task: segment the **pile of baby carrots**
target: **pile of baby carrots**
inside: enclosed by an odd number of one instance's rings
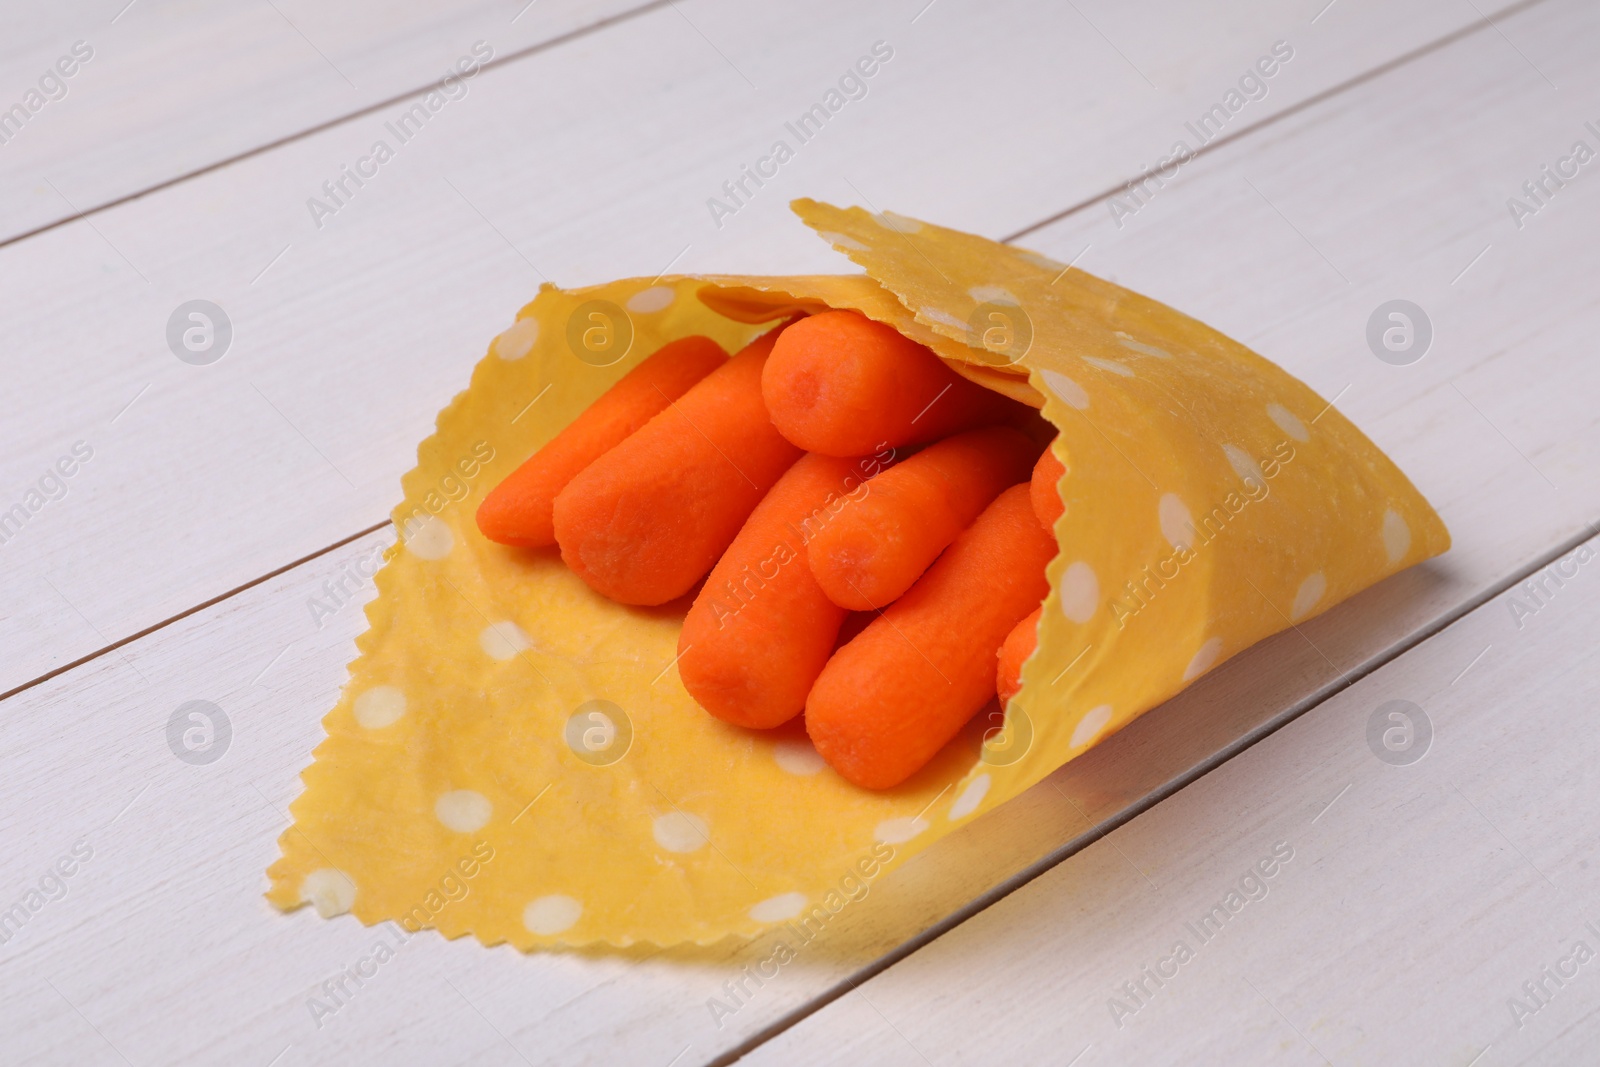
[[[558,546],[564,563],[597,592],[628,605],[661,605],[697,590],[682,627],[677,666],[685,688],[712,716],[744,728],[773,729],[800,714],[819,754],[848,781],[873,790],[896,786],[922,767],[992,698],[1016,694],[1022,662],[1030,655],[1056,543],[1051,531],[1063,508],[1056,488],[1065,468],[1046,446],[1054,430],[1032,409],[958,376],[929,349],[854,311],[832,310],[788,321],[730,357],[711,339],[695,335],[671,342],[647,358],[488,494],[477,514],[479,529],[493,541],[526,548]]]

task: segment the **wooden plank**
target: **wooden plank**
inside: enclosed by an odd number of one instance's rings
[[[402,145],[388,130],[402,109],[376,112],[0,250],[0,311],[9,327],[0,439],[0,509],[38,504],[5,551],[7,592],[0,610],[2,693],[381,522],[432,418],[500,327],[546,274],[569,284],[675,269],[840,270],[846,266],[790,218],[784,202],[799,193],[884,204],[999,235],[1049,215],[1151,162],[1279,38],[1293,37],[1296,56],[1236,121],[1240,129],[1472,19],[1449,0],[1394,7],[1375,0],[1345,0],[1315,24],[1272,3],[1145,6],[1142,24],[1111,5],[1079,5],[1128,58],[1068,6],[1044,14],[1023,1],[890,12],[834,0],[797,25],[708,2],[662,8],[477,77],[468,98],[449,104]],[[879,39],[897,51],[856,101],[719,230],[705,204]],[[186,366],[170,353],[164,327],[180,303],[201,297],[223,306],[233,325],[232,347],[214,366]],[[317,228],[307,203],[386,137],[398,154]],[[27,495],[78,442],[94,453],[56,501]],[[1028,166],[1001,165],[968,145],[1011,145]],[[1039,100],[1060,114],[1041,127]]]
[[[1573,5],[1560,5],[1502,21],[1507,37],[1478,37],[1278,126],[1269,142],[1222,153],[1184,171],[1118,227],[1109,208],[1097,205],[1024,241],[1154,295],[1244,340],[1337,402],[1404,469],[1444,517],[1456,541],[1449,555],[1386,582],[1321,631],[1283,634],[1263,647],[1253,678],[1212,696],[1210,678],[1166,709],[1132,724],[1125,758],[1099,769],[1089,755],[1094,784],[1083,810],[1096,821],[1115,816],[1367,670],[1410,636],[1429,633],[1528,570],[1594,533],[1600,520],[1600,423],[1589,400],[1600,388],[1593,359],[1596,308],[1582,280],[1600,266],[1595,191],[1575,179],[1519,230],[1505,201],[1581,138],[1600,148],[1600,137],[1586,130],[1595,91],[1580,50],[1600,36],[1600,20]],[[1369,349],[1366,326],[1377,308],[1399,297],[1425,307],[1436,335],[1429,353],[1408,366],[1386,364]],[[1558,96],[1546,75],[1568,90]]]
[[[1490,449],[1438,401],[1439,384],[1398,377],[1393,410],[1357,413],[1436,499],[1465,509],[1449,515],[1461,545],[1447,565],[1401,577],[1295,633],[1257,647],[1028,794],[937,845],[839,916],[838,924],[726,1017],[714,1017],[709,1004],[744,967],[768,958],[771,943],[643,954],[522,956],[417,938],[319,1029],[306,1002],[317,984],[360,960],[378,935],[351,922],[277,917],[257,897],[281,816],[361,623],[350,606],[317,630],[306,602],[350,560],[382,543],[378,534],[288,573],[7,701],[0,736],[0,767],[32,803],[0,816],[12,853],[0,859],[0,878],[21,896],[83,834],[101,857],[1,950],[27,962],[0,970],[0,1019],[30,1056],[112,1062],[101,1035],[136,1062],[251,1058],[450,1060],[539,1057],[574,1063],[645,1059],[703,1062],[731,1053],[931,926],[1235,744],[1249,730],[1341,683],[1313,647],[1349,672],[1460,608],[1576,523],[1559,507],[1506,515],[1467,507],[1467,480],[1511,500],[1528,491],[1510,448]],[[1509,169],[1536,101],[1476,35],[1279,127],[1271,139],[1241,142],[1202,161],[1160,203],[1182,204],[1148,263],[1114,267],[1130,285],[1174,257],[1204,264],[1207,277],[1247,276],[1265,289],[1214,285],[1218,304],[1229,293],[1280,311],[1284,330],[1304,328],[1319,359],[1350,352],[1301,322],[1330,314],[1321,288],[1306,297],[1304,246],[1276,247],[1266,226],[1241,215],[1231,237],[1202,209],[1217,193],[1199,180],[1243,165],[1252,174],[1317,173],[1362,157],[1381,175],[1406,144],[1414,164],[1456,151],[1470,131],[1487,165]],[[1493,413],[1549,411],[1511,426],[1533,458],[1593,455],[1587,427],[1565,390],[1590,388],[1579,345],[1592,313],[1547,269],[1537,335],[1515,341],[1540,374],[1492,377]],[[1393,214],[1373,206],[1370,186],[1323,187],[1330,225],[1391,233],[1397,217],[1419,230],[1459,232],[1449,198],[1410,202],[1402,180]],[[1581,94],[1580,58],[1595,22],[1572,5],[1547,4],[1503,25],[1517,40],[1534,42]],[[180,764],[164,746],[167,717],[190,699],[216,700],[236,724],[229,754],[208,768]],[[1479,297],[1478,317],[1452,320],[1478,373],[1493,375],[1506,315]],[[1536,251],[1585,276],[1582,213]],[[1072,220],[1031,242],[1057,254],[1077,234]],[[1460,112],[1459,100],[1481,104],[1493,90],[1508,97],[1499,105]],[[1344,312],[1368,302],[1361,293],[1340,295]],[[1454,454],[1430,448],[1429,433],[1442,434]],[[1467,165],[1462,180],[1473,188],[1486,177]],[[1574,512],[1594,497],[1578,482]],[[1268,348],[1276,358],[1314,358]]]
[[[1600,983],[1594,975],[1600,916],[1595,907],[1600,741],[1590,723],[1600,684],[1593,670],[1593,635],[1600,620],[1600,541],[1596,538],[1498,598],[760,1048],[741,1063],[1071,1062],[1076,1064],[1299,1063],[1515,1064],[1588,1062],[1600,1030]]]
[[[170,0],[73,1],[17,12],[0,47],[0,82],[11,94],[0,108],[24,101],[33,113],[5,143],[7,170],[0,182],[0,242],[130,195],[434,84],[480,40],[502,60],[619,15],[664,6],[663,0],[457,0],[444,8],[419,1],[325,5],[289,0],[256,5],[201,6]],[[1084,74],[1120,91],[1108,100],[1101,92],[1067,119],[1075,128],[1097,133],[1121,120],[1173,113],[1191,87],[1248,63],[1276,32],[1300,35],[1314,63],[1331,61],[1337,81],[1471,21],[1471,17],[1435,1],[1390,14],[1372,0],[1349,0],[1308,31],[1309,12],[1267,0],[1175,10],[1162,0],[1123,6],[1101,1],[1079,5],[1084,15],[1032,25],[1025,6],[996,11],[986,39],[1028,49],[1023,34],[1046,34]],[[657,42],[685,59],[721,65],[714,48],[731,54],[744,45],[749,63],[760,62],[765,31],[786,21],[778,10],[757,17],[729,3],[689,2],[657,24],[712,29],[702,37],[665,33]],[[901,4],[882,24],[902,31],[916,17],[919,35],[951,14],[938,11],[921,27],[925,3]],[[90,57],[65,79],[37,84],[77,42]],[[1287,84],[1256,110],[1269,112],[1316,87]],[[1061,89],[1049,65],[1037,72],[1043,92]]]
[[[826,959],[798,962],[786,984],[718,1029],[703,1000],[752,956],[735,944],[658,953],[520,955],[425,935],[407,942],[371,983],[340,1004],[318,988],[393,935],[348,921],[325,922],[306,912],[283,918],[262,901],[263,875],[308,751],[320,737],[319,711],[333,700],[353,638],[365,624],[354,601],[316,626],[308,602],[382,550],[384,536],[373,535],[11,699],[0,725],[0,762],[11,790],[34,801],[0,812],[0,833],[11,846],[0,862],[3,907],[25,897],[52,864],[82,838],[93,855],[67,882],[67,896],[43,904],[0,949],[0,1020],[14,1053],[53,1061],[115,1059],[78,1011],[132,1062],[208,1062],[239,1056],[263,1063],[295,1044],[287,1063],[349,1057],[362,1061],[438,1062],[510,1056],[494,1029],[513,1033],[525,1055],[563,1062],[627,1062],[694,1045],[686,1063],[701,1062],[810,996],[819,985],[880,955],[883,941],[915,932],[876,925],[869,939]],[[1012,821],[953,848],[932,872],[941,890],[930,899],[913,866],[898,888],[884,886],[878,901],[902,900],[924,924],[986,885],[1006,843],[1031,847],[1041,825],[1016,819],[1039,808],[1028,798],[1005,809]],[[176,760],[165,736],[170,716],[192,699],[215,702],[230,720],[231,738],[221,759],[200,767]],[[337,1008],[332,1016],[313,1014],[313,998]]]
[[[28,6],[8,15],[6,40],[0,43],[0,110],[20,103],[28,110],[0,126],[0,243],[358,112],[437,85],[459,60],[499,62],[643,6],[640,0],[457,0],[447,5],[416,0],[320,4],[300,0],[201,5],[175,0],[77,1]]]

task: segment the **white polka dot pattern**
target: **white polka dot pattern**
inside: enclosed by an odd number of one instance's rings
[[[911,840],[929,827],[927,820],[919,817],[901,817],[880,822],[875,829],[874,836],[877,841],[888,844],[901,844]]]
[[[1126,349],[1137,353],[1163,359],[1172,359],[1172,355],[1164,349],[1144,343],[1132,338],[1125,334],[1118,332],[1117,337],[1119,344]]]
[[[982,285],[969,288],[968,295],[978,304],[991,303],[1016,306],[1020,303],[1015,296],[1007,289],[1001,286]]]
[[[487,656],[498,661],[509,661],[530,647],[531,643],[525,632],[515,622],[501,621],[484,628],[479,635],[479,645]]]
[[[676,291],[671,286],[659,285],[643,290],[629,297],[625,305],[628,311],[636,313],[651,313],[663,310],[673,303]]]
[[[405,521],[401,531],[402,539],[410,553],[425,560],[440,560],[448,556],[454,546],[454,536],[450,527],[435,516],[425,515]]]
[[[974,778],[950,807],[949,816],[950,820],[960,820],[972,814],[983,801],[992,783],[991,775],[985,773]]]
[[[1178,496],[1173,493],[1165,493],[1158,502],[1158,518],[1163,535],[1174,549],[1184,550],[1193,546],[1195,534],[1195,528],[1191,513]]]
[[[1060,600],[1063,613],[1070,621],[1082,624],[1090,621],[1099,606],[1100,594],[1098,579],[1088,562],[1078,561],[1069,565],[1062,574]]]
[[[403,691],[393,686],[374,686],[355,698],[352,709],[357,722],[364,728],[371,730],[382,729],[395,723],[405,714],[407,703]]]
[[[504,360],[513,361],[522,359],[530,352],[540,333],[539,321],[530,317],[519,320],[496,338],[492,346],[495,355]]]
[[[773,747],[773,757],[780,768],[791,774],[799,776],[810,776],[821,772],[827,764],[808,739],[779,741]]]
[[[1222,446],[1230,464],[1241,480],[1248,486],[1252,483],[1256,485],[1265,485],[1266,481],[1259,463],[1245,450],[1233,444],[1226,444]]]
[[[789,892],[766,899],[751,907],[748,914],[755,922],[768,923],[780,922],[793,918],[805,908],[808,899],[804,894],[797,892]]]
[[[311,904],[322,918],[326,919],[348,912],[353,906],[357,891],[354,882],[342,872],[333,868],[321,868],[308,873],[302,881],[300,895],[302,900]]]
[[[1082,356],[1082,361],[1100,369],[1124,377],[1132,378],[1136,376],[1132,369],[1121,363],[1092,356]]]
[[[845,234],[828,231],[818,231],[820,236],[834,246],[854,251],[869,251],[869,246]]]
[[[1182,676],[1184,682],[1191,682],[1203,675],[1213,667],[1220,656],[1223,646],[1221,638],[1213,637],[1202,644],[1185,669]]]
[[[1291,411],[1277,403],[1269,403],[1266,408],[1267,414],[1278,427],[1288,436],[1298,442],[1304,442],[1309,441],[1310,437],[1309,431],[1305,424]]]
[[[489,820],[492,814],[492,803],[480,793],[469,790],[456,790],[441,795],[435,802],[435,813],[440,822],[450,830],[460,833],[470,833],[483,827]]]
[[[1311,612],[1322,599],[1326,591],[1326,576],[1320,571],[1307,577],[1302,583],[1297,591],[1291,610],[1291,619],[1298,620]]]
[[[706,845],[709,839],[709,827],[703,819],[695,815],[674,811],[656,818],[652,827],[654,839],[661,848],[674,853],[691,853]]]
[[[583,912],[582,904],[570,896],[555,894],[536,898],[525,907],[523,915],[524,927],[532,933],[542,936],[552,936],[565,932],[577,923]]]
[[[1065,375],[1050,369],[1045,369],[1040,373],[1047,387],[1064,403],[1077,410],[1087,410],[1090,404],[1090,398],[1083,388],[1076,382]]]
[[[1391,508],[1385,510],[1382,526],[1382,538],[1388,563],[1392,566],[1398,564],[1406,555],[1410,548],[1412,537],[1410,529],[1404,518]]]
[[[1104,732],[1111,719],[1113,711],[1111,705],[1100,705],[1087,712],[1074,729],[1071,739],[1071,744],[1075,749],[1092,745]]]

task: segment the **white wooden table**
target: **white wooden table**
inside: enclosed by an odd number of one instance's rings
[[[79,0],[0,13],[0,513],[26,511],[0,533],[0,909],[25,905],[0,945],[0,1062],[9,1063],[1220,1063],[1442,1064],[1595,1063],[1600,1032],[1600,734],[1590,725],[1600,688],[1600,420],[1600,160],[1546,180],[1579,140],[1600,151],[1600,10],[1584,0],[1273,0],[739,4],[729,0],[501,0],[218,3]],[[1023,244],[1160,298],[1251,344],[1336,402],[1409,472],[1451,526],[1455,549],[1240,657],[1023,796],[939,843],[879,886],[728,1018],[707,1004],[765,946],[531,955],[418,936],[325,1016],[310,1001],[388,935],[350,920],[278,915],[260,897],[286,809],[361,628],[360,599],[319,620],[307,600],[391,537],[383,521],[416,445],[492,336],[544,278],[568,285],[670,270],[781,273],[849,269],[787,215],[794,195],[891,208]],[[879,40],[894,57],[761,194],[718,227],[705,202]],[[1205,149],[1147,203],[1122,191],[1276,45],[1293,53]],[[461,60],[484,62],[374,176],[316,218],[306,204]],[[224,307],[234,332],[226,357],[205,367],[178,361],[163,334],[173,308],[200,297]],[[1379,361],[1366,344],[1367,318],[1390,299],[1415,301],[1432,321],[1432,348],[1407,366]],[[224,758],[198,767],[172,758],[165,722],[188,699],[215,701],[234,725]],[[1414,763],[1381,760],[1367,733],[1392,701],[1410,701],[1431,726]]]

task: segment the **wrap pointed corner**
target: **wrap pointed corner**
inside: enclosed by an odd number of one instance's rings
[[[1043,399],[1043,414],[1060,432],[1055,448],[1072,462],[1060,490],[1066,509],[1054,532],[1063,550],[1048,570],[1052,589],[1041,618],[1038,651],[1023,668],[1023,687],[1007,711],[1027,717],[1032,747],[1014,766],[1031,783],[1244,648],[1328,609],[1385,577],[1449,549],[1449,535],[1437,514],[1399,469],[1339,411],[1287,372],[1213,329],[1165,305],[1032,252],[900,216],[797,200],[792,206],[803,221],[897,295],[918,323],[942,338],[932,346],[948,361],[965,360],[983,373],[1023,373]]]
[[[393,519],[400,538],[381,571],[347,686],[330,714],[270,874],[269,900],[286,911],[300,906],[519,946],[708,942],[836,912],[846,897],[965,821],[1013,796],[1239,650],[1449,546],[1440,519],[1389,460],[1341,415],[1293,377],[1208,327],[1146,298],[1028,252],[902,217],[796,201],[799,216],[868,272],[846,276],[637,278],[569,292],[546,285],[500,336],[422,446]],[[823,765],[798,723],[762,734],[711,719],[685,692],[673,667],[684,603],[643,610],[605,601],[565,569],[557,555],[496,546],[478,534],[473,515],[487,491],[642,359],[668,340],[698,332],[734,351],[786,314],[825,307],[853,308],[927,345],[973,380],[1034,404],[1060,431],[1057,450],[1072,457],[1038,646],[996,737],[983,737],[1002,717],[993,704],[911,781],[881,794],[854,788]]]

